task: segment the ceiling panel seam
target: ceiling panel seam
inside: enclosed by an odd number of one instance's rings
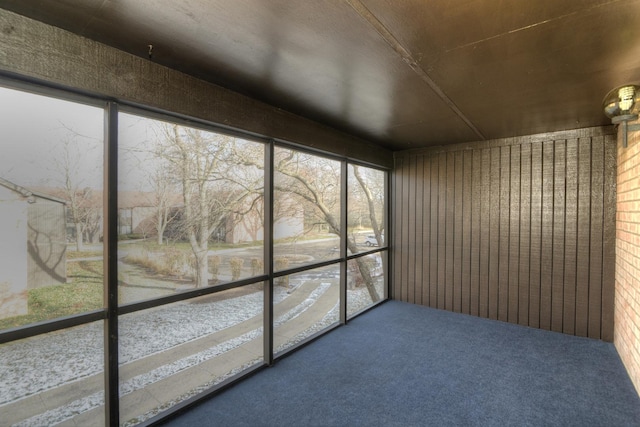
[[[605,3],[592,6],[588,8],[582,9],[551,18],[513,29],[482,39],[463,44],[446,50],[445,54],[460,49],[462,49],[477,45],[491,40],[506,36],[523,31],[529,30],[546,24],[563,20],[572,17],[591,12],[593,10],[611,5],[611,4],[619,2],[623,0],[612,0]]]
[[[371,25],[394,50],[412,69],[434,92],[437,96],[441,98],[454,113],[482,140],[486,140],[486,138],[480,131],[445,93],[418,64],[412,55],[370,10],[359,0],[345,0],[367,23]]]

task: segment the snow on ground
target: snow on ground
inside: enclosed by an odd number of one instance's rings
[[[102,321],[0,346],[0,406],[39,392],[57,387],[103,372],[103,330]],[[262,313],[263,307],[263,295],[261,291],[235,298],[207,303],[182,302],[120,317],[120,363],[124,364],[171,348],[232,326]],[[121,395],[125,395],[232,349],[262,335],[262,329],[258,328],[220,344],[184,358],[156,368],[121,384]],[[66,405],[25,420],[24,425],[53,425],[77,414],[103,404],[104,398],[102,390]],[[311,306],[331,285],[324,281],[298,306],[276,318],[274,322],[276,326],[295,318]],[[336,304],[322,319],[276,350],[281,351],[336,322],[340,304]],[[255,360],[183,396],[178,397],[153,411],[138,418],[139,422],[259,362]],[[351,313],[369,305],[371,300],[365,288],[348,292],[348,301]],[[289,295],[290,290],[277,286],[274,290],[274,303],[278,303]]]

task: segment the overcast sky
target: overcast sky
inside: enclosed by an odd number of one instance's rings
[[[28,187],[33,186],[60,187],[63,183],[65,164],[72,165],[74,179],[80,188],[88,187],[99,189],[103,187],[104,112],[102,108],[0,87],[0,126],[1,136],[0,176],[18,185]],[[145,182],[142,165],[151,158],[138,150],[133,154],[129,149],[135,146],[139,149],[152,143],[156,137],[153,120],[127,114],[120,114],[119,122],[120,152],[119,185],[121,190],[143,190]]]
[[[70,158],[77,163],[77,174],[85,186],[97,188],[102,187],[103,127],[103,109],[0,87],[0,127],[1,135],[0,176],[19,185],[26,186],[58,186],[63,175],[60,165],[63,161],[65,146],[64,141],[68,141]]]

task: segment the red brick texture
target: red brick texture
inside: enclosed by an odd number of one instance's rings
[[[640,131],[628,133],[628,148],[623,148],[622,143],[622,135],[618,134],[617,163],[617,194],[616,239],[615,294],[614,335],[614,342],[618,352],[636,388],[640,393]]]

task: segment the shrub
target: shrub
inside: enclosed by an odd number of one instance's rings
[[[255,276],[259,275],[263,273],[263,260],[259,258],[252,258],[251,261],[251,276]]]
[[[289,257],[280,257],[275,259],[275,271],[279,271],[284,270],[289,266]],[[283,276],[275,279],[273,284],[279,285],[285,287],[289,287],[289,276]]]
[[[230,268],[231,266],[232,277],[232,281],[238,280],[240,278],[243,264],[244,264],[244,259],[242,258],[237,257],[233,257],[229,260]]]
[[[219,269],[221,262],[221,257],[217,255],[213,255],[215,256],[210,256],[208,260],[208,266],[209,272],[212,276],[214,283],[218,280]]]
[[[158,272],[162,274],[182,276],[188,273],[188,268],[193,266],[191,260],[188,254],[174,247],[167,247],[162,253],[162,260],[164,265],[158,265]]]
[[[130,250],[128,255],[124,259],[125,263],[135,264],[157,274],[168,276],[182,276],[189,273],[189,269],[191,266],[190,258],[188,253],[174,247],[167,247],[163,249],[161,253],[154,253],[147,248],[143,247]]]

